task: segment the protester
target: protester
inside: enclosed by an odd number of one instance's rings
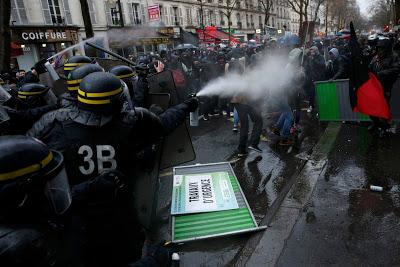
[[[318,47],[312,46],[309,51],[309,55],[306,58],[304,63],[305,73],[306,75],[305,90],[308,96],[309,103],[309,107],[307,112],[311,112],[313,110],[315,103],[314,104],[315,94],[315,82],[324,80],[325,70],[325,61],[322,55],[320,55]]]

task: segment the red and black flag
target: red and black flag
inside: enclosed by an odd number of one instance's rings
[[[383,118],[389,120],[391,117],[389,106],[384,96],[384,90],[378,78],[368,69],[368,64],[363,57],[361,49],[358,42],[353,23],[351,21],[350,26],[351,37],[349,43],[349,50],[350,48],[352,62],[350,72],[350,100],[354,112],[359,112],[371,116]]]

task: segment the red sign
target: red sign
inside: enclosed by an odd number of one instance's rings
[[[158,4],[150,6],[148,8],[149,21],[151,22],[154,21],[159,21],[160,19],[160,8]]]

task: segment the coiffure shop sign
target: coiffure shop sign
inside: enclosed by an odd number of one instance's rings
[[[13,29],[12,32],[13,40],[19,43],[39,43],[56,42],[75,41],[76,31],[73,31],[69,29],[62,30],[56,29]]]
[[[66,32],[60,32],[56,31],[58,32],[22,32],[21,35],[22,39],[26,41],[31,40],[58,40],[63,41],[67,40],[67,36]]]

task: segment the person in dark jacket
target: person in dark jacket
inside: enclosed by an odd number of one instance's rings
[[[329,52],[330,60],[327,67],[327,79],[332,80],[343,79],[348,78],[348,74],[346,68],[346,61],[344,57],[339,54],[339,50],[336,48],[332,48]]]
[[[309,107],[307,112],[311,112],[314,107],[315,89],[315,82],[318,81],[324,80],[325,70],[325,61],[322,55],[320,55],[319,51],[317,46],[312,46],[309,53],[308,57],[306,57],[304,65],[305,69],[306,78],[305,85],[305,90],[308,96],[309,100]]]
[[[197,108],[199,102],[193,97],[183,103],[168,109],[158,117],[146,109],[137,107],[133,110],[121,112],[121,108],[124,100],[122,95],[121,80],[109,73],[96,72],[90,74],[83,79],[78,90],[78,104],[76,109],[62,109],[46,114],[33,126],[28,135],[40,139],[51,148],[56,149],[64,154],[66,161],[66,168],[72,184],[92,179],[104,170],[117,170],[129,175],[136,154],[145,148],[171,132],[183,122],[189,113]]]
[[[386,100],[388,104],[390,103],[392,88],[397,79],[400,72],[400,62],[398,57],[393,54],[392,46],[392,42],[388,39],[383,39],[378,41],[377,48],[377,53],[371,62],[369,66],[370,70],[376,75],[378,79],[381,83],[383,87]],[[374,117],[370,117],[373,122],[369,129],[372,130],[377,130],[380,137],[383,137],[386,131],[390,126],[388,122],[382,119]]]

